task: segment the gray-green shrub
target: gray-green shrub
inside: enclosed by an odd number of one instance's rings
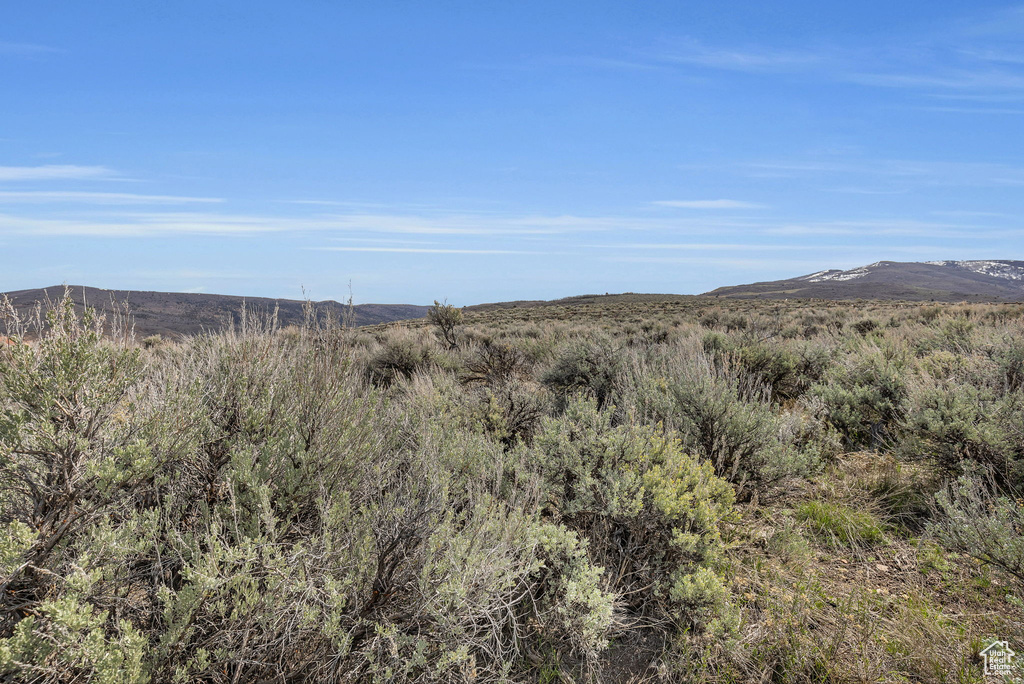
[[[540,519],[537,482],[484,433],[452,429],[445,416],[401,393],[391,400],[364,386],[346,350],[329,342],[327,331],[307,330],[281,338],[273,326],[245,320],[234,332],[197,337],[145,367],[130,344],[104,342],[89,312],[83,326],[65,299],[35,347],[20,347],[0,358],[0,476],[5,484],[0,495],[0,677],[35,681],[362,681],[400,678],[405,681],[509,681],[529,667],[525,648],[555,648],[593,670],[613,622],[614,594],[607,591],[581,537],[565,526]],[[409,402],[392,410],[388,401]]]
[[[579,340],[571,342],[564,347],[551,368],[544,373],[541,381],[565,401],[571,395],[580,391],[591,393],[596,399],[600,408],[606,405],[612,398],[623,369],[623,354],[609,339],[600,339],[593,340]]]
[[[811,392],[825,404],[830,423],[844,436],[850,446],[875,448],[886,445],[891,439],[893,431],[906,412],[908,364],[902,353],[867,345],[856,347],[830,368],[822,382],[812,387]]]
[[[974,468],[971,472],[960,477],[936,495],[936,503],[939,514],[929,528],[939,541],[947,547],[1000,569],[1015,579],[1019,587],[1024,588],[1024,502],[1013,490],[1001,492],[991,479],[985,477],[984,468]]]
[[[680,628],[719,632],[729,629],[734,617],[728,605],[724,580],[715,571],[723,553],[722,527],[734,519],[732,487],[715,475],[712,466],[685,453],[677,441],[659,434],[653,428],[631,425],[612,426],[612,411],[598,409],[595,399],[575,398],[570,401],[563,416],[545,421],[526,462],[539,473],[542,488],[541,503],[547,515],[586,538],[590,554],[602,568],[605,582],[621,599],[628,611],[627,620],[657,624],[669,622]]]
[[[678,436],[686,450],[711,463],[717,473],[735,485],[740,495],[747,495],[750,488],[764,489],[786,478],[805,474],[817,467],[820,457],[812,452],[803,452],[780,438],[785,435],[780,414],[775,411],[770,401],[768,388],[755,377],[726,362],[712,360],[700,350],[690,352],[681,347],[643,362],[632,373],[631,398],[643,422],[660,425]]]

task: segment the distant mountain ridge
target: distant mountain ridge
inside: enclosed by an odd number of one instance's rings
[[[725,287],[708,292],[707,296],[738,298],[785,298],[864,299],[962,301],[1024,301],[1024,261],[1004,260],[943,260],[944,261],[908,262],[881,261],[849,270],[831,269],[789,279]]]
[[[504,309],[684,301],[699,297],[751,299],[868,299],[924,301],[1024,301],[1024,260],[948,260],[921,262],[881,261],[848,270],[828,269],[788,279],[717,288],[702,295],[685,295],[628,293],[578,296],[549,301],[516,301],[481,304],[464,308],[470,313]],[[276,310],[279,324],[284,326],[303,323],[305,301],[215,294],[111,290],[79,286],[67,286],[79,311],[85,302],[103,312],[112,311],[112,302],[122,305],[127,301],[137,336],[157,334],[174,337],[221,330],[237,320],[243,307],[267,315]],[[352,324],[360,326],[423,318],[429,306],[400,304],[362,304],[352,307]],[[21,313],[31,311],[38,302],[58,300],[64,293],[63,285],[3,293]],[[342,320],[349,316],[348,306],[335,300],[311,302],[318,316]]]
[[[553,300],[519,300],[472,305],[463,307],[466,312],[480,312],[498,310],[549,307],[568,307],[586,305],[609,304],[632,304],[648,302],[673,302],[693,299],[697,295],[659,294],[626,292],[622,293],[591,294],[566,297]]]
[[[279,324],[285,326],[304,322],[304,301],[296,300],[195,293],[176,293],[112,290],[80,286],[67,286],[79,311],[85,303],[103,312],[112,311],[112,302],[127,303],[133,318],[136,335],[143,336],[158,334],[174,337],[224,329],[233,321],[237,321],[243,306],[253,312],[269,314],[276,310]],[[400,320],[420,318],[426,315],[428,306],[397,304],[360,304],[352,307],[353,323],[358,326],[385,323]],[[4,293],[19,312],[26,312],[34,308],[37,302],[61,299],[65,288],[61,286],[15,291]],[[347,314],[348,306],[332,300],[311,303],[317,314],[341,321]]]

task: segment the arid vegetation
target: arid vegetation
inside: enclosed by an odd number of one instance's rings
[[[35,325],[8,314],[9,345],[0,350],[0,680],[26,682],[896,682],[982,682],[979,650],[996,637],[1024,648],[1024,305],[685,301],[640,300],[462,312],[438,303],[423,322],[348,329],[309,317],[305,325],[280,328],[271,320],[243,315],[234,330],[179,342],[114,334],[64,301]]]

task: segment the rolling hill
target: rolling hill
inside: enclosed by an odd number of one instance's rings
[[[464,307],[465,312],[473,313],[512,309],[521,309],[551,307],[567,307],[589,305],[616,305],[688,301],[693,299],[696,295],[660,294],[648,294],[628,292],[615,294],[593,294],[573,296],[551,300],[520,300],[473,305]]]
[[[647,294],[630,293],[580,296],[547,301],[510,301],[464,307],[467,313],[480,314],[515,309],[563,308],[683,304],[703,297],[741,299],[823,299],[842,300],[865,299],[920,301],[1024,301],[1024,261],[1000,260],[975,260],[967,261],[896,262],[882,261],[849,270],[830,269],[789,279],[724,287],[699,295]],[[268,314],[276,310],[280,325],[298,324],[304,320],[304,301],[196,293],[134,292],[78,286],[68,286],[79,310],[84,303],[109,313],[115,304],[127,304],[133,315],[137,336],[160,334],[173,337],[223,329],[238,318],[243,306],[252,311]],[[352,322],[359,326],[422,318],[427,314],[428,306],[397,304],[362,304],[351,307]],[[29,312],[39,302],[60,298],[64,285],[3,293],[20,312]],[[329,316],[340,321],[349,314],[347,305],[330,300],[312,303],[319,316]]]
[[[304,318],[304,301],[223,295],[191,293],[135,292],[68,285],[77,308],[81,309],[84,303],[104,312],[112,311],[114,302],[121,304],[126,302],[133,316],[136,334],[140,336],[159,334],[172,337],[222,329],[233,321],[237,321],[243,305],[252,312],[270,313],[277,309],[278,322],[283,326],[301,323]],[[426,316],[427,306],[392,304],[362,304],[352,307],[354,325],[370,325]],[[37,302],[59,299],[63,295],[64,285],[25,290],[4,293],[19,312],[27,312],[35,307]],[[312,303],[319,316],[330,316],[339,321],[347,312],[347,305],[331,300]]]
[[[714,297],[779,299],[788,298],[855,299],[874,299],[928,301],[1024,301],[1024,261],[998,260],[972,260],[967,261],[894,262],[882,261],[849,270],[830,269],[790,279],[718,288],[705,294]]]

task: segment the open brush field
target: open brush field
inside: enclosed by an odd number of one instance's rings
[[[35,323],[7,314],[9,343],[0,352],[0,682],[266,682],[613,682],[984,682],[981,652],[994,639],[1024,650],[1024,305],[798,301],[784,302],[621,296],[545,306],[455,308],[437,305],[426,320],[368,328],[343,328],[313,317],[290,327],[244,313],[234,329],[175,342],[129,335],[130,326],[104,324],[64,301]]]

